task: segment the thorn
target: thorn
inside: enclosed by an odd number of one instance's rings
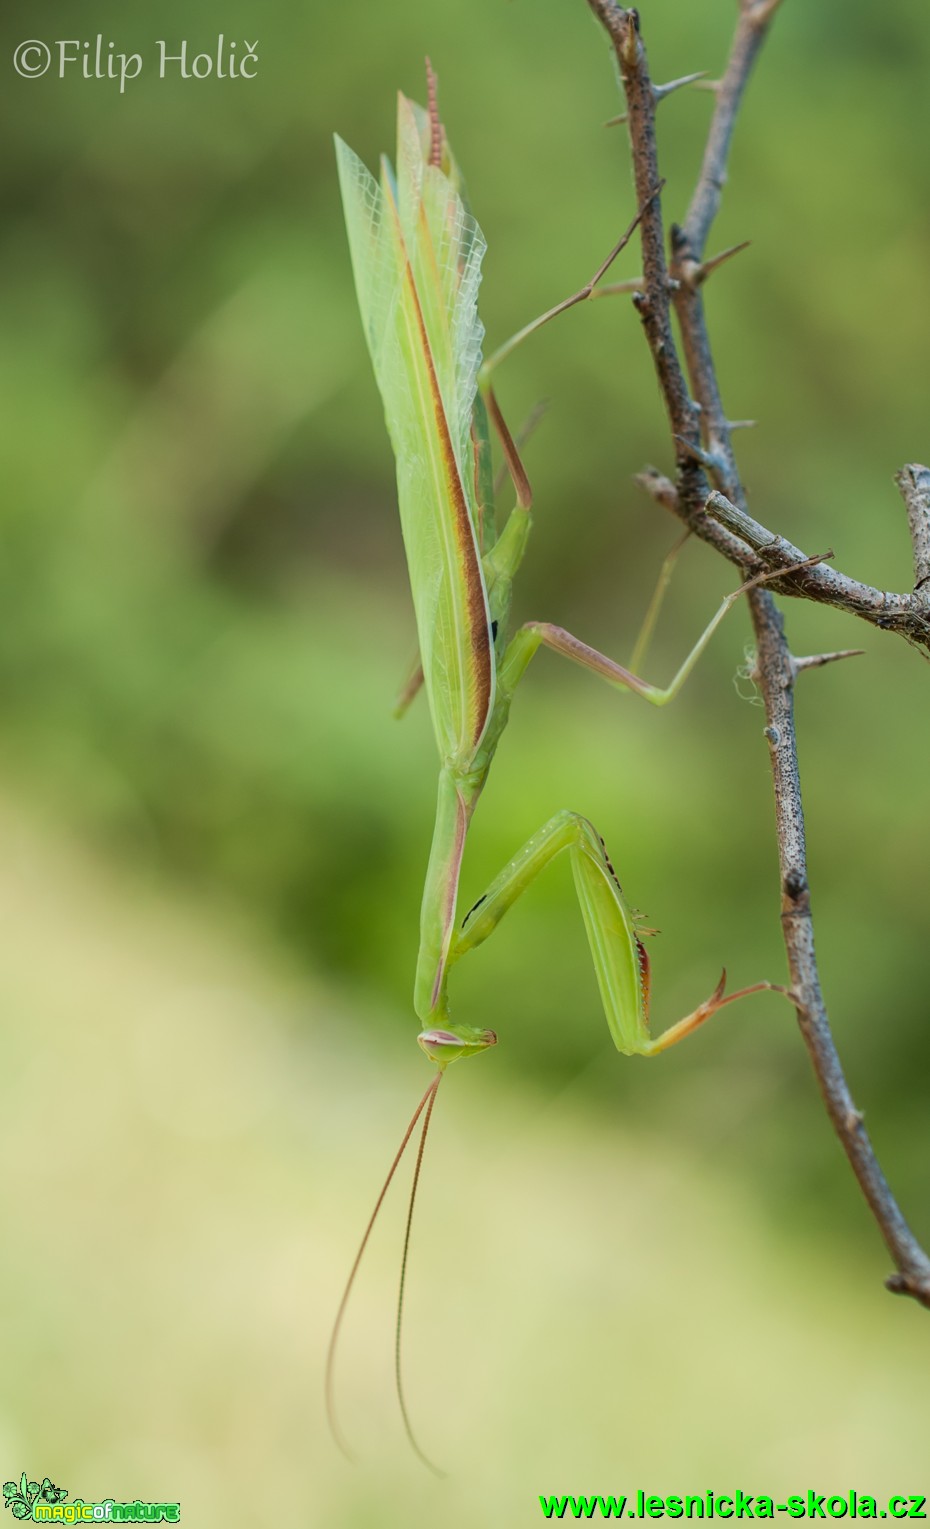
[[[691,442],[676,434],[672,438],[677,441],[691,458],[712,471],[720,471],[725,465],[720,456],[715,454],[696,443]]]
[[[624,281],[596,286],[589,292],[589,298],[593,298],[630,293],[642,292],[644,287],[644,279],[641,275]]]
[[[657,502],[673,512],[677,510],[678,502],[678,493],[672,481],[653,466],[647,465],[642,471],[633,477],[634,483]]]
[[[663,85],[652,85],[652,93],[654,101],[657,104],[671,94],[684,87],[704,79],[707,71],[700,71],[674,80]]]
[[[808,669],[813,669],[825,666],[830,663],[854,656],[862,656],[866,650],[839,650],[801,657],[793,659],[793,667],[796,674]]]
[[[693,291],[701,286],[716,269],[750,246],[751,240],[746,240],[723,251],[707,260],[700,263],[689,259],[682,262],[680,268],[682,282]]]
[[[752,240],[745,240],[724,250],[702,264],[701,270],[702,274],[700,279],[703,280],[721,265],[746,249],[751,245]]]
[[[727,427],[731,432],[736,430],[757,428],[758,421],[751,419],[742,419],[742,420],[727,421]]]
[[[864,1118],[862,1112],[853,1107],[846,1111],[844,1120],[844,1124],[847,1131],[852,1132],[858,1129],[862,1124]]]
[[[606,120],[603,125],[606,128],[625,124],[628,120],[628,114],[624,113]]]
[[[709,79],[705,78],[696,82],[696,88],[716,94],[720,91],[722,84],[721,79]]]

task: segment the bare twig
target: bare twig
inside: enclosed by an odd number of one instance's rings
[[[732,501],[742,497],[733,487],[739,481],[728,422],[719,394],[697,274],[708,269],[703,254],[726,180],[726,165],[737,114],[749,76],[778,0],[743,0],[728,66],[721,80],[699,179],[683,228],[672,227],[672,269],[665,262],[662,206],[658,198],[645,209],[642,225],[644,259],[643,290],[635,297],[654,359],[675,442],[679,476],[677,513],[699,537],[750,575],[778,565],[780,539],[767,531],[758,546],[716,513],[711,520],[703,513],[713,479]],[[904,495],[914,536],[911,503],[923,502],[923,571],[914,594],[883,591],[831,569],[802,570],[776,592],[807,598],[844,609],[883,630],[895,631],[930,654],[930,522],[927,510],[930,476]],[[655,103],[636,13],[607,0],[587,0],[614,42],[627,102],[635,181],[640,204],[659,179],[654,123]],[[670,312],[673,300],[680,324],[688,374],[701,380],[698,408],[691,397],[672,334]],[[804,555],[795,548],[782,562],[801,561]]]
[[[701,170],[685,223],[687,239],[697,258],[702,258],[711,226],[716,218],[727,176],[727,164],[735,123],[749,76],[762,45],[779,0],[743,0],[726,70],[718,84],[716,106],[708,135]]]
[[[895,479],[904,500],[907,512],[914,557],[915,581],[915,591],[930,596],[930,469],[920,464],[908,464],[896,474]]]
[[[784,632],[783,620],[773,599],[762,590],[750,594],[757,645],[756,676],[766,707],[766,729],[773,779],[782,895],[781,917],[792,988],[798,999],[797,1017],[829,1116],[899,1273],[885,1282],[896,1292],[910,1294],[930,1308],[930,1260],[915,1238],[888,1185],[846,1081],[829,1024],[816,957],[807,869],[805,827],[795,730],[793,693],[796,673],[803,663],[792,659]]]
[[[748,78],[779,0],[743,0],[728,65],[719,86],[699,180],[683,228],[671,228],[672,266],[665,259],[661,205],[658,198],[646,208],[641,226],[645,286],[636,299],[671,425],[679,471],[673,496],[658,473],[640,476],[644,487],[748,574],[802,560],[804,555],[749,517],[706,328],[700,282],[687,278],[702,268],[707,238],[719,206],[736,118]],[[886,1284],[930,1307],[930,1258],[916,1241],[884,1177],[848,1087],[830,1029],[816,961],[806,860],[805,828],[794,719],[793,692],[798,673],[846,655],[830,654],[795,660],[785,637],[783,620],[768,589],[755,588],[749,596],[757,644],[756,673],[765,706],[774,790],[782,897],[782,927],[799,1025],[831,1120],[898,1271]],[[826,601],[901,633],[930,650],[930,602],[923,597],[930,574],[930,471],[912,466],[899,475],[914,548],[917,591],[913,596],[893,596],[848,579],[821,563],[786,578],[784,591]],[[626,102],[635,181],[640,204],[647,188],[659,182],[652,91],[637,13],[608,0],[587,0],[609,34],[618,58]],[[672,300],[678,315],[691,395],[669,320]]]
[[[824,667],[826,665],[854,656],[863,656],[865,650],[849,649],[821,653],[794,658],[794,671],[796,675],[805,670]]]
[[[930,566],[913,594],[882,591],[851,578],[823,562],[773,586],[780,593],[794,593],[801,583],[806,597],[858,616],[881,629],[895,631],[926,651],[930,651]],[[766,567],[772,569],[799,562],[806,555],[792,543],[770,531],[723,494],[714,490],[709,495],[705,506],[707,514],[751,548]],[[907,479],[906,503],[909,495],[915,502],[913,513],[908,503],[913,541],[916,527],[925,526],[925,546],[930,552],[930,512],[924,500],[922,520],[918,492],[912,490],[915,474],[923,474],[930,493],[930,471],[912,466],[901,470],[897,482]],[[915,568],[919,570],[927,553],[921,551],[919,534],[914,543]]]

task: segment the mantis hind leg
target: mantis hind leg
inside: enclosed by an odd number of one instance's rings
[[[753,992],[771,990],[786,993],[785,989],[765,981],[725,995],[725,972],[713,994],[690,1014],[653,1039],[649,1030],[649,961],[637,928],[637,920],[625,897],[603,841],[587,818],[570,811],[561,811],[527,841],[469,911],[451,942],[448,967],[486,940],[516,900],[563,849],[570,853],[575,884],[605,1014],[616,1048],[626,1055],[653,1055],[669,1048],[704,1023],[721,1007]]]

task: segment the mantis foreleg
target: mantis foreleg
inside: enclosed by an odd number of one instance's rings
[[[442,1022],[445,1016],[445,979],[452,937],[460,872],[467,828],[488,766],[483,766],[470,781],[459,777],[449,767],[440,770],[434,831],[421,909],[420,940],[414,995],[415,1012],[423,1021]],[[659,689],[559,628],[547,623],[530,623],[519,630],[507,647],[500,667],[498,730],[503,726],[513,692],[539,646],[544,644],[586,666],[617,686],[634,690],[655,704],[665,704],[678,691],[737,594],[728,596],[666,690]],[[510,585],[525,549],[530,517],[518,506],[511,514],[498,541],[483,560],[492,607],[496,596],[509,606]],[[671,573],[668,558],[650,609],[653,613]],[[488,765],[496,743],[490,742]]]
[[[461,934],[454,944],[452,934],[465,834],[508,714],[513,695],[531,659],[543,644],[619,687],[636,693],[655,706],[665,705],[676,696],[726,613],[745,590],[777,575],[762,574],[727,595],[668,685],[662,688],[647,681],[558,626],[534,621],[518,629],[500,661],[494,721],[483,750],[466,776],[446,767],[440,773],[436,822],[421,912],[421,936],[415,990],[415,1007],[419,1018],[443,1025],[447,1019],[446,982],[449,963],[476,941],[472,936],[463,947]],[[517,506],[494,549],[485,559],[491,596],[498,581],[508,583],[523,553],[528,516]],[[608,927],[612,909],[586,870],[583,883],[577,878],[591,856],[579,862],[573,854],[578,889],[594,953],[595,925]],[[521,852],[532,860],[537,851],[546,859],[568,843],[558,841],[559,832],[578,835],[586,821],[571,813],[555,819]],[[616,981],[594,954],[605,1007],[614,1037],[621,1050],[615,1019],[611,1017],[614,1000],[603,984],[615,989]],[[721,1005],[717,1001],[713,1006],[687,1026],[691,1028]],[[524,884],[517,878],[506,907]],[[581,851],[588,842],[583,835],[575,847]],[[516,875],[518,867],[514,862],[506,874]],[[609,864],[604,853],[600,875]],[[600,914],[592,911],[600,898]],[[647,1050],[659,1045],[650,1041]]]
[[[468,913],[450,948],[449,966],[487,939],[516,900],[558,854],[567,849],[570,853],[574,879],[605,1014],[617,1049],[627,1055],[655,1055],[684,1038],[724,1005],[754,992],[784,989],[763,981],[724,997],[725,972],[713,994],[693,1012],[654,1039],[649,1032],[649,963],[633,914],[625,898],[605,846],[590,822],[575,812],[563,811],[556,815],[522,847]]]

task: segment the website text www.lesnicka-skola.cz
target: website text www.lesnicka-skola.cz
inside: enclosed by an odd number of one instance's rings
[[[634,1495],[538,1494],[543,1517],[554,1520],[569,1519],[773,1519],[779,1515],[796,1519],[927,1519],[926,1496],[915,1494],[892,1495],[887,1500],[849,1489],[843,1494],[808,1490],[779,1499],[770,1495],[739,1490],[728,1493],[673,1494],[665,1496],[648,1493],[641,1489]]]

